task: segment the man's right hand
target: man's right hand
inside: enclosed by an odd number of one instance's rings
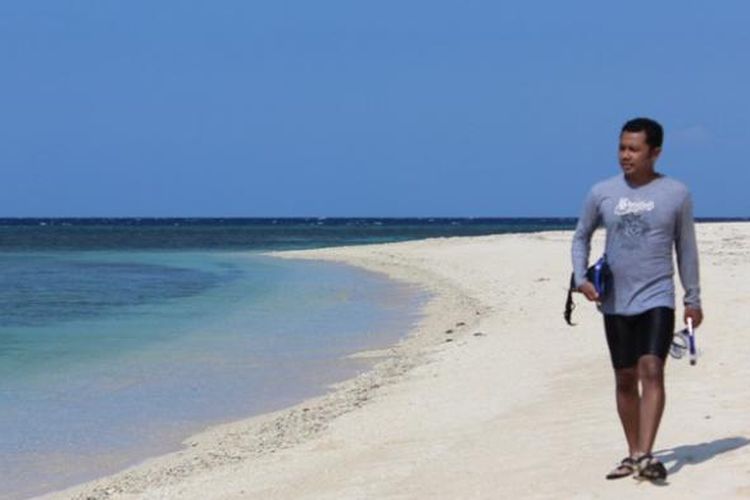
[[[588,300],[594,302],[598,302],[600,298],[598,294],[594,285],[590,281],[586,281],[578,287],[578,291],[582,293]]]

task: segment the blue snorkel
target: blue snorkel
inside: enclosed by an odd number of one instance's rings
[[[690,359],[690,365],[697,365],[697,355],[696,348],[695,335],[692,320],[692,318],[688,317],[687,322],[688,343]]]

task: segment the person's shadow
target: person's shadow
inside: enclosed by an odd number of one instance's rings
[[[701,463],[709,460],[720,454],[734,450],[750,444],[750,439],[743,437],[730,437],[693,445],[684,445],[669,449],[659,450],[653,454],[666,465],[669,473],[671,476],[679,471],[686,465],[692,465]]]

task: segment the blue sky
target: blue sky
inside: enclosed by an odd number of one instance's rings
[[[749,3],[733,2],[470,1],[157,1],[23,1],[0,3],[0,169],[0,216],[575,216],[591,183],[618,173],[616,150],[618,129],[627,118],[642,115],[658,118],[666,128],[665,149],[658,168],[692,187],[697,216],[750,216],[750,174],[746,162],[750,126]]]

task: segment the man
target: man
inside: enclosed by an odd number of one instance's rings
[[[673,276],[673,247],[676,252],[680,278],[684,289],[684,321],[691,319],[694,327],[699,326],[703,318],[701,309],[697,251],[690,193],[684,185],[655,171],[655,164],[661,152],[664,131],[656,121],[645,118],[637,118],[627,122],[620,132],[619,161],[623,174],[596,184],[589,193],[573,239],[572,252],[575,286],[588,300],[600,303],[609,350],[615,374],[617,410],[625,433],[629,454],[605,477],[613,479],[635,475],[643,479],[664,480],[668,474],[664,465],[651,454],[665,403],[664,365],[672,340],[675,318],[675,292]],[[600,297],[594,285],[587,280],[586,272],[592,234],[600,224],[606,228],[606,257],[612,273],[613,285]]]

